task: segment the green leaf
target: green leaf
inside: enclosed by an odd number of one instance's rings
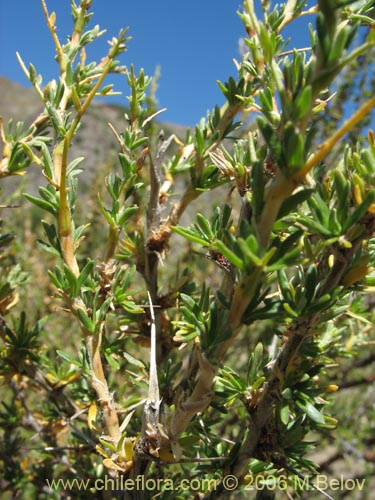
[[[210,246],[210,242],[205,240],[198,236],[196,232],[190,229],[185,228],[178,226],[174,226],[170,229],[174,232],[182,236],[190,241],[201,244],[203,246],[208,247]]]
[[[31,62],[29,65],[29,72],[28,70],[29,75],[29,79],[32,85],[35,85],[37,82],[37,76],[38,76],[35,68],[33,64]]]
[[[327,28],[326,21],[324,14],[320,11],[318,11],[316,20],[317,34],[322,56],[325,63],[328,61],[331,49],[331,42],[329,33]],[[336,14],[332,14],[333,16]]]
[[[306,311],[310,314],[317,312],[321,312],[325,310],[329,307],[330,307],[332,302],[332,298],[330,294],[325,294],[317,300],[311,303],[311,305],[306,308]]]
[[[330,234],[339,236],[342,232],[342,228],[337,215],[337,210],[333,207],[330,212],[330,215],[328,225],[332,233]]]
[[[329,60],[332,64],[344,56],[347,45],[348,40],[350,40],[350,36],[352,32],[352,28],[348,25],[346,25],[339,29],[335,36],[329,56]]]
[[[247,375],[247,383],[252,387],[262,366],[263,356],[263,344],[259,341],[250,357],[248,366]]]
[[[275,264],[280,264],[287,265],[293,258],[299,254],[300,249],[299,242],[303,234],[303,230],[298,230],[293,232],[284,240],[280,242],[279,238],[276,238],[272,243],[272,247],[278,248],[268,263],[268,267],[269,267]]]
[[[280,409],[280,418],[281,422],[285,425],[287,425],[289,421],[290,413],[289,404],[285,403]]]
[[[120,367],[120,365],[119,361],[112,356],[110,352],[105,352],[104,354],[107,361],[111,368],[115,370],[116,371],[118,371]]]
[[[266,143],[275,162],[276,162],[280,165],[284,164],[282,150],[282,146],[279,138],[271,125],[262,117],[258,117],[257,122],[260,130]]]
[[[92,333],[96,332],[95,331],[95,325],[92,320],[91,320],[83,309],[79,308],[77,308],[77,315],[80,321],[84,327]]]
[[[46,201],[50,203],[56,208],[59,206],[59,201],[57,193],[54,187],[53,187],[49,184],[45,187],[40,186],[38,189],[40,196]]]
[[[314,405],[309,402],[302,401],[297,399],[296,401],[296,405],[305,412],[308,417],[314,422],[318,424],[324,424],[325,420],[324,416]]]
[[[91,273],[94,266],[94,262],[90,259],[88,259],[88,261],[82,270],[79,276],[78,275],[77,284],[78,290],[80,289],[87,279]]]
[[[39,144],[39,148],[41,149],[42,153],[41,161],[46,174],[49,178],[53,178],[53,161],[51,157],[51,154],[47,146],[42,140]]]
[[[293,294],[292,286],[288,279],[287,275],[283,269],[282,269],[277,272],[278,282],[279,287],[282,294],[283,298],[287,300],[292,301],[294,300],[294,292]]]
[[[348,218],[350,195],[350,190],[351,186],[350,181],[345,178],[343,173],[339,170],[335,170],[334,175],[334,185],[338,200],[337,214],[338,220],[343,226]]]
[[[191,310],[193,310],[195,307],[196,309],[196,304],[193,298],[188,295],[184,294],[185,293],[180,293],[180,297]]]
[[[59,289],[63,289],[64,288],[62,283],[61,283],[56,275],[50,270],[47,271],[47,272],[53,284]]]
[[[191,327],[187,330],[184,323],[181,325],[181,322],[176,322],[176,326],[182,326],[183,328],[178,329],[175,335],[174,340],[182,342],[188,342],[193,340],[200,335],[198,330],[194,328],[194,325],[190,325],[186,324],[186,325]]]
[[[131,364],[139,368],[142,368],[142,370],[145,366],[143,362],[137,359],[128,353],[127,352],[123,352],[122,354],[127,361]]]
[[[360,221],[364,216],[369,208],[375,200],[375,190],[369,192],[366,198],[362,204],[356,208],[352,214],[351,214],[343,228],[343,231],[346,232],[354,225]]]
[[[263,163],[256,160],[251,171],[252,183],[252,206],[256,217],[259,217],[262,211],[264,203],[264,189],[265,185],[264,168]]]
[[[116,225],[116,223],[109,210],[106,209],[102,201],[99,192],[98,194],[98,199],[99,205],[101,212],[111,227],[115,227]]]
[[[43,241],[38,239],[36,242],[39,247],[48,252],[59,257],[62,257],[61,252],[52,246]]]
[[[138,211],[139,207],[136,205],[134,205],[134,206],[126,208],[121,211],[120,210],[120,214],[117,220],[118,225],[120,226],[126,223],[130,217],[136,213]]]
[[[222,209],[221,216],[221,226],[222,228],[226,228],[229,225],[232,207],[226,203]]]
[[[59,242],[56,230],[56,227],[52,224],[48,224],[46,221],[42,220],[41,222],[46,235],[52,247],[53,247],[61,253],[60,243]]]
[[[240,379],[239,375],[231,371],[224,369],[220,371],[222,376],[221,381],[227,385],[227,387],[231,387],[237,391],[242,392],[245,388],[244,382]]]
[[[196,217],[197,219],[198,224],[200,228],[207,238],[208,240],[212,240],[214,237],[209,221],[200,213],[197,213]]]
[[[318,280],[318,272],[317,267],[315,264],[311,264],[307,270],[306,272],[305,279],[305,296],[307,304],[309,304],[313,298],[317,290]]]
[[[254,253],[257,249],[257,245],[254,245],[254,241],[256,241],[253,235],[251,235],[245,240],[239,237],[238,244],[240,248],[247,265],[252,264],[256,267],[262,267],[262,260]]]
[[[56,276],[58,280],[61,284],[65,284],[65,278],[64,274],[63,274],[61,269],[60,267],[56,265],[54,269],[55,273]],[[62,287],[63,289],[65,285]]]
[[[72,174],[73,172],[76,173],[80,172],[83,170],[78,170],[77,167],[79,164],[83,162],[85,158],[83,157],[78,157],[74,159],[68,164],[67,170],[67,174],[68,176]]]
[[[273,110],[273,96],[270,88],[266,87],[264,91],[262,89],[259,93],[259,97],[261,105],[264,109],[265,112],[269,112]]]
[[[312,231],[313,233],[317,233],[327,237],[332,237],[332,234],[329,228],[315,220],[311,219],[307,216],[301,215],[299,218],[302,224]]]
[[[299,317],[299,313],[293,309],[292,308],[288,302],[284,302],[283,305],[284,310],[286,311],[289,316],[293,318],[297,318]]]
[[[299,133],[296,128],[291,122],[286,124],[284,132],[285,144],[284,152],[287,166],[293,170],[302,167],[305,162],[305,142],[303,134]]]
[[[78,293],[79,293],[78,280],[77,278],[72,271],[68,266],[64,264],[64,273],[69,285],[69,290],[71,298],[72,297],[77,297]]]
[[[312,104],[312,89],[311,85],[308,85],[299,93],[295,99],[294,103],[293,116],[296,121],[302,118],[310,111]]]
[[[370,176],[375,174],[375,151],[371,151],[370,149],[366,149],[362,151],[361,152],[361,161],[364,166],[366,169],[366,174]]]
[[[68,362],[70,364],[72,364],[76,366],[81,366],[80,362],[73,358],[67,353],[63,351],[59,350],[56,350],[56,354],[61,358]]]
[[[24,197],[29,201],[40,208],[52,214],[52,215],[56,215],[56,211],[52,204],[44,200],[35,197],[29,194],[25,193],[24,192]]]
[[[132,301],[130,300],[122,299],[118,301],[124,309],[126,311],[131,314],[144,314],[144,308],[143,308]]]
[[[199,126],[196,126],[195,131],[194,142],[195,148],[197,152],[200,156],[203,156],[204,152],[204,145],[205,147],[204,140],[204,136],[202,131]]]
[[[253,384],[253,389],[256,390],[260,388],[264,383],[266,381],[266,377],[263,376],[256,379]]]
[[[243,270],[244,266],[243,260],[239,257],[231,250],[220,240],[216,240],[213,244],[212,247],[215,251],[216,250],[222,254],[230,262],[236,267],[240,270]]]
[[[227,88],[221,81],[217,80],[217,82],[216,82],[219,87],[221,91],[227,99],[228,94],[228,90]]]
[[[189,324],[190,324],[199,328],[200,324],[195,314],[188,308],[184,306],[181,306],[180,309],[181,314],[182,314]]]

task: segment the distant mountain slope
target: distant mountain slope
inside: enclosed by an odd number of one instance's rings
[[[126,122],[124,117],[125,107],[115,104],[107,104],[101,100],[92,104],[82,121],[80,130],[72,146],[70,157],[74,158],[80,156],[86,157],[82,166],[86,171],[81,175],[84,183],[90,182],[93,172],[103,164],[107,164],[110,159],[115,156],[118,149],[118,145],[111,130],[108,126],[109,121],[119,133],[126,128]],[[23,121],[27,127],[43,109],[43,105],[33,88],[23,86],[0,76],[0,114],[3,118],[5,123],[12,117],[15,122]],[[28,189],[33,192],[40,180],[44,184],[40,174],[34,166],[28,170]],[[186,128],[178,125],[160,123],[160,128],[164,128],[166,133],[173,132],[180,136],[184,135]],[[5,182],[5,187],[13,182]]]

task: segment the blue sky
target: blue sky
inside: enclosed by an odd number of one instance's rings
[[[132,39],[129,43],[128,50],[120,58],[122,65],[134,64],[136,69],[144,68],[147,75],[153,75],[157,65],[162,69],[157,96],[160,108],[167,107],[167,111],[161,116],[162,120],[187,125],[193,125],[217,104],[222,105],[224,99],[216,83],[217,79],[225,82],[234,72],[233,58],[239,58],[239,38],[244,35],[242,23],[236,12],[241,6],[241,0],[189,0],[184,2],[173,0],[94,0],[91,10],[94,14],[90,25],[98,24],[108,32],[87,52],[90,59],[98,61],[107,51],[107,40],[116,35],[120,29],[129,26]],[[28,84],[14,53],[18,50],[26,64],[32,61],[38,72],[42,74],[44,83],[58,76],[58,67],[54,60],[54,47],[46,25],[39,0],[0,0],[0,74],[24,85]],[[63,42],[71,31],[70,0],[47,0],[48,10],[56,11],[58,34]],[[306,23],[314,20],[309,16],[291,32],[297,46],[303,46],[308,38]],[[125,80],[121,77],[115,80],[116,89],[126,92]],[[125,104],[125,97],[118,97],[117,102]]]

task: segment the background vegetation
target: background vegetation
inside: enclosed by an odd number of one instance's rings
[[[263,19],[256,18],[253,1],[245,0],[239,13],[245,26],[244,52],[235,75],[220,85],[226,100],[191,130],[170,130],[159,123],[154,81],[131,65],[122,68],[116,60],[127,48],[127,30],[111,40],[109,50],[98,65],[86,60],[85,48],[103,34],[89,22],[96,4],[91,0],[72,1],[72,33],[67,41],[57,38],[55,15],[41,2],[54,43],[60,72],[55,81],[45,83],[32,65],[19,60],[38,97],[24,123],[2,122],[1,197],[0,363],[2,406],[0,412],[0,490],[5,498],[151,498],[314,498],[321,496],[369,498],[374,486],[374,317],[375,137],[370,128],[374,97],[374,2],[329,0],[307,11],[306,1],[263,2]],[[104,479],[163,479],[162,487],[123,491],[94,491],[50,485],[56,479]],[[125,110],[94,103],[95,96],[112,94],[104,79],[112,72],[123,73],[127,82],[128,105]],[[311,15],[311,48],[299,52],[283,36],[283,29],[300,16]],[[316,482],[319,474],[330,480],[342,477],[363,481],[363,488],[330,490]],[[92,121],[112,122],[103,140],[88,133]],[[178,486],[182,479],[197,480],[188,490],[168,491],[168,479]],[[229,491],[228,476],[237,487]]]

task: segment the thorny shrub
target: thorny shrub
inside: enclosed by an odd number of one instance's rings
[[[128,30],[111,39],[108,52],[99,63],[86,61],[86,47],[103,34],[98,26],[90,27],[92,0],[71,1],[73,30],[65,43],[58,38],[56,15],[40,0],[56,50],[59,76],[45,85],[34,66],[18,60],[45,108],[30,126],[1,123],[2,153],[0,178],[39,168],[46,179],[38,194],[24,194],[30,206],[34,203],[46,237],[28,251],[36,254],[60,307],[48,310],[72,332],[74,349],[61,350],[62,340],[44,336],[46,317],[31,323],[32,312],[18,300],[21,287],[39,287],[20,265],[32,257],[13,252],[14,235],[6,231],[1,235],[2,263],[0,292],[1,374],[4,393],[1,414],[1,490],[15,498],[71,498],[71,492],[56,491],[45,481],[60,478],[164,479],[159,487],[117,488],[125,498],[220,498],[238,493],[257,482],[259,498],[271,498],[277,490],[293,495],[299,483],[314,492],[319,465],[309,455],[338,426],[331,393],[337,391],[345,360],[369,346],[374,316],[367,298],[374,291],[375,225],[375,136],[369,129],[366,144],[344,145],[345,138],[375,107],[375,96],[368,97],[317,144],[313,135],[322,130],[337,77],[375,46],[373,1],[318,1],[318,6],[308,7],[306,0],[292,0],[275,5],[263,0],[261,17],[256,15],[252,0],[244,0],[239,14],[245,27],[244,50],[234,76],[219,85],[226,100],[183,137],[167,136],[160,130],[150,78],[133,66],[122,67],[116,59],[128,49]],[[95,184],[101,188],[89,201],[103,221],[93,226],[84,208],[74,211],[82,196],[79,180],[86,159],[71,157],[71,146],[80,133],[80,124],[96,96],[110,96],[114,89],[105,82],[111,72],[124,75],[129,90],[122,131],[111,127],[118,144],[118,162],[110,173]],[[311,17],[309,48],[300,50],[282,36],[286,27],[305,14]],[[185,479],[202,479],[201,487],[169,491],[168,480],[176,484]],[[210,193],[217,188],[229,194],[212,207]],[[81,499],[93,493],[76,490],[73,495]],[[96,497],[110,498],[112,493],[97,491]],[[334,162],[328,161],[333,148],[339,152]],[[188,207],[189,223],[180,222]]]

